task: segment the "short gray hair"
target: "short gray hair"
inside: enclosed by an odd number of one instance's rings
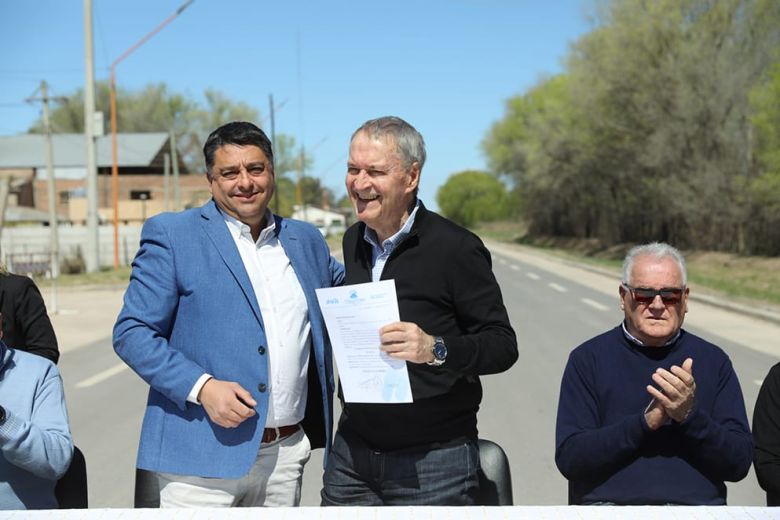
[[[678,249],[666,243],[660,242],[653,242],[632,247],[626,255],[623,264],[623,283],[630,285],[630,279],[636,257],[645,256],[651,256],[658,259],[669,257],[676,261],[681,271],[683,288],[687,286],[687,275],[686,264],[683,256]]]
[[[423,136],[410,124],[397,116],[385,116],[366,121],[352,134],[351,141],[360,133],[365,133],[372,139],[378,140],[391,138],[396,145],[397,152],[403,163],[404,168],[408,168],[416,161],[421,172],[426,159],[426,151]]]

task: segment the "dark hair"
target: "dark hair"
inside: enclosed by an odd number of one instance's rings
[[[219,127],[208,136],[203,149],[206,167],[206,174],[210,177],[212,168],[214,164],[214,157],[216,150],[223,146],[228,145],[246,146],[250,145],[259,147],[264,153],[273,167],[273,154],[272,143],[265,133],[258,127],[252,123],[241,121],[227,123]]]

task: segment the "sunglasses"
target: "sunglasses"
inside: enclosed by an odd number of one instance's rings
[[[638,303],[645,304],[649,304],[654,301],[656,296],[660,296],[664,304],[675,304],[681,301],[684,292],[684,288],[664,288],[656,290],[656,289],[640,287],[632,287],[624,283],[623,287],[631,293],[633,299]]]

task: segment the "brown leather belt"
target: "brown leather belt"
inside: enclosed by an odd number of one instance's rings
[[[298,423],[294,425],[289,425],[276,428],[265,428],[262,437],[262,443],[268,443],[283,439],[295,433],[299,430],[300,426]]]

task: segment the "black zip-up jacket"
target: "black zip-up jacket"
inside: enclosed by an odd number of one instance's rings
[[[10,347],[39,355],[57,363],[59,356],[58,344],[53,327],[47,313],[46,306],[38,288],[29,277],[7,273],[0,275],[0,312],[2,312],[2,321],[3,341]]]
[[[754,457],[755,470],[760,486],[767,492],[767,506],[780,506],[780,362],[771,368],[762,385],[755,404],[753,419]]]
[[[381,280],[395,279],[401,321],[413,322],[428,334],[443,337],[449,353],[445,364],[439,367],[407,362],[414,403],[396,404],[372,404],[342,403],[343,411],[339,426],[343,432],[359,436],[370,447],[383,451],[440,443],[444,445],[464,439],[477,439],[477,413],[482,395],[482,388],[478,376],[502,372],[511,367],[518,357],[516,338],[503,303],[500,289],[492,272],[490,254],[476,235],[433,212],[427,211],[421,203],[410,233],[393,251],[383,269]],[[344,261],[346,272],[345,284],[371,282],[371,246],[363,239],[365,224],[359,222],[348,229],[343,238]]]

